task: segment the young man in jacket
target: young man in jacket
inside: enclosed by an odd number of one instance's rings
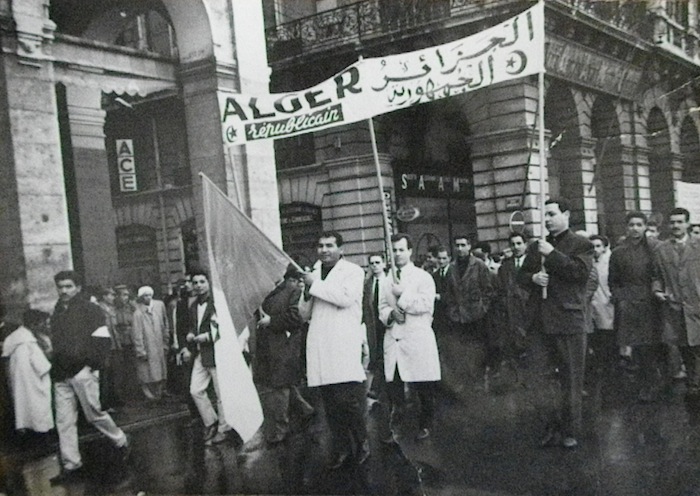
[[[98,370],[102,362],[95,339],[110,339],[105,324],[105,317],[100,307],[81,296],[82,278],[75,271],[61,271],[54,278],[59,297],[51,321],[51,329],[53,350],[53,361],[51,376],[54,382],[54,398],[62,468],[62,472],[51,480],[51,484],[62,484],[79,479],[82,475],[82,460],[78,445],[78,404],[80,404],[86,419],[113,443],[119,452],[120,457],[124,462],[129,454],[129,445],[126,435],[114,422],[110,415],[102,410],[100,404]],[[98,338],[100,329],[104,329],[104,337]]]

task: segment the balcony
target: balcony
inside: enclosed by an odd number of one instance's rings
[[[529,3],[512,0],[365,0],[291,21],[268,29],[266,33],[269,61],[273,63],[308,55],[345,45],[361,45],[369,40],[422,29],[451,20],[481,20],[495,12],[500,14],[511,5],[514,10],[520,10]],[[591,18],[612,28],[653,43],[687,60],[700,64],[700,40],[697,30],[697,8],[685,8],[681,13],[640,0],[551,0],[547,5],[563,10],[579,18]],[[688,4],[695,4],[697,0],[688,0]]]

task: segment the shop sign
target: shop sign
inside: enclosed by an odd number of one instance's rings
[[[119,187],[121,192],[133,192],[138,191],[137,185],[135,160],[134,153],[133,140],[129,139],[116,139],[117,158]]]
[[[510,218],[509,223],[510,230],[514,233],[523,234],[525,227],[525,219],[524,215],[522,211],[516,211],[511,214]]]
[[[418,208],[409,206],[402,206],[397,210],[396,215],[397,220],[404,222],[410,222],[416,219],[420,216],[420,211]]]
[[[320,208],[314,205],[295,204],[293,205],[283,205],[280,209],[280,223],[283,225],[293,225],[320,222],[321,218],[321,213]]]
[[[401,190],[409,195],[424,196],[470,196],[471,188],[472,178],[440,175],[411,173],[402,173],[399,178],[399,186]]]

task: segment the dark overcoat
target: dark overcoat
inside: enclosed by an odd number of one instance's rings
[[[273,388],[282,388],[300,384],[302,377],[302,363],[303,323],[299,311],[299,302],[301,294],[301,290],[297,285],[284,282],[278,286],[266,297],[261,306],[262,310],[270,316],[270,324],[266,327],[260,327],[257,331],[257,345],[254,366],[254,375],[256,383]]]
[[[549,284],[547,288],[547,298],[543,299],[542,288],[532,282],[532,276],[542,268],[542,257],[538,251],[538,243],[532,243],[528,248],[527,255],[518,277],[519,281],[530,288],[530,302],[536,311],[541,330],[547,334],[577,334],[586,332],[588,299],[587,288],[593,262],[593,246],[587,238],[567,230],[555,237],[550,235],[547,239],[555,248],[544,260],[544,267],[549,276]]]
[[[189,343],[188,347],[192,353],[194,358],[198,352],[201,356],[201,362],[204,367],[216,367],[215,363],[214,342],[216,338],[212,331],[212,319],[215,318],[216,311],[213,299],[210,294],[206,301],[206,306],[201,322],[197,326],[198,316],[198,302],[196,298],[190,306],[190,326],[191,332],[196,335],[205,333],[209,333],[209,341],[200,343]]]
[[[668,300],[662,307],[664,341],[672,344],[696,346],[700,345],[700,240],[689,238],[683,247],[677,247],[678,243],[672,239],[661,242],[655,250],[655,274],[652,289],[666,292]],[[685,325],[685,330],[680,323],[682,318]]]
[[[516,276],[521,269],[516,267],[514,258],[509,258],[502,263],[497,274],[497,296],[494,306],[496,327],[501,345],[509,349],[521,350],[525,348],[527,334],[533,318],[532,308],[529,304],[530,293],[529,288],[519,283]]]
[[[384,325],[379,318],[378,311],[378,303],[380,299],[379,293],[375,303],[374,296],[374,276],[370,274],[364,281],[362,309],[362,319],[366,327],[368,344],[370,355],[369,369],[376,372],[379,363],[383,361],[383,344],[385,329]],[[381,293],[382,282],[386,275],[379,277],[377,291]]]
[[[654,248],[659,242],[653,239],[643,238],[637,243],[629,239],[613,250],[610,259],[608,281],[615,307],[614,314],[614,328],[617,334],[617,341],[620,346],[633,346],[654,344],[660,342],[660,305],[653,296],[652,287],[652,279],[654,271]]]

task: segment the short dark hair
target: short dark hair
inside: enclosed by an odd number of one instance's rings
[[[608,238],[606,236],[597,234],[594,234],[589,237],[589,241],[600,240],[606,248],[607,247],[608,247],[610,243]]]
[[[336,244],[340,248],[343,244],[343,239],[342,235],[338,232],[334,230],[330,230],[328,231],[323,231],[318,237],[318,241],[322,238],[335,238]]]
[[[639,211],[631,211],[626,214],[625,218],[625,222],[628,223],[631,219],[636,218],[640,219],[644,222],[643,223],[648,225],[648,221],[649,222],[647,217],[643,212]]]
[[[440,252],[445,252],[449,254],[449,252],[448,248],[442,245],[437,245],[430,248],[430,253],[435,257],[437,257]]]
[[[554,197],[556,198],[551,198],[545,201],[545,205],[554,204],[558,205],[559,209],[562,213],[567,211],[571,212],[571,205],[569,199],[559,197],[559,198]]]
[[[658,228],[659,227],[659,223],[655,220],[653,219],[649,219],[647,222],[647,227],[654,227]]]
[[[513,239],[517,237],[519,237],[523,240],[522,241],[526,243],[527,242],[527,238],[526,237],[523,233],[511,232],[508,237],[508,241],[510,242]]]
[[[453,236],[453,242],[455,242],[460,239],[465,239],[470,246],[472,245],[472,241],[470,237],[464,234],[458,234]]]
[[[31,309],[24,310],[22,320],[25,327],[32,329],[36,326],[43,324],[49,319],[50,315],[49,313],[35,309]],[[63,278],[62,281],[68,278]]]
[[[77,272],[73,270],[65,270],[57,273],[54,277],[54,281],[57,285],[59,281],[70,280],[77,286],[83,286],[83,279],[81,275]]]
[[[669,214],[669,218],[674,215],[684,215],[685,217],[686,222],[689,221],[690,217],[690,212],[686,209],[682,207],[676,207],[671,210]]]
[[[408,249],[413,249],[413,244],[411,236],[407,234],[403,233],[396,233],[398,234],[393,234],[391,237],[391,242],[394,243],[398,242],[402,239],[406,239],[406,244]]]
[[[195,276],[203,276],[208,280],[206,281],[210,281],[208,272],[202,268],[201,267],[197,267],[189,270],[188,273],[189,274],[192,280]]]
[[[491,244],[485,241],[480,241],[482,242],[477,242],[473,247],[473,249],[481,249],[483,253],[490,254],[491,252]]]
[[[382,252],[372,252],[374,253],[370,253],[367,257],[367,262],[369,263],[372,257],[379,257],[383,260],[381,261],[385,261],[385,254]]]
[[[101,289],[100,287],[99,296],[102,297],[103,297],[108,294],[113,293],[111,294],[116,294],[116,292],[114,288],[110,287],[102,287]]]

